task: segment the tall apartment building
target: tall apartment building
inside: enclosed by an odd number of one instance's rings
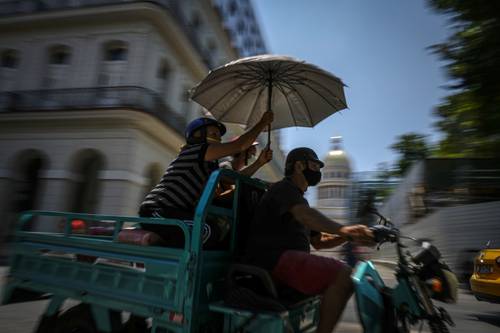
[[[183,130],[188,121],[203,114],[203,109],[189,100],[188,91],[213,68],[242,56],[265,51],[264,44],[239,46],[239,30],[234,31],[220,4],[206,0],[165,0],[143,1],[119,0],[0,0],[0,245],[11,232],[14,217],[20,210],[35,209],[125,215],[135,215],[143,196],[158,180],[183,143]],[[279,133],[274,133],[275,159],[263,168],[258,176],[268,180],[277,180],[282,173],[283,157],[279,148]],[[231,125],[228,137],[241,133],[241,127]],[[250,17],[254,17],[250,3],[246,2],[244,13],[251,11]]]
[[[214,3],[230,35],[231,39],[233,45],[241,56],[251,56],[257,54],[262,54],[267,53],[264,40],[260,30],[258,22],[251,4],[250,0],[213,0]]]

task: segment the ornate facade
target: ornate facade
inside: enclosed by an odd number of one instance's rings
[[[317,187],[317,209],[330,218],[340,223],[345,224],[349,223],[351,188],[352,183],[351,176],[352,171],[350,159],[342,147],[341,142],[341,137],[331,137],[331,149],[323,159],[325,166],[322,170],[322,180]]]
[[[42,0],[0,1],[0,245],[12,231],[16,213],[29,209],[52,210],[121,215],[135,215],[143,196],[158,180],[183,143],[183,131],[187,122],[203,114],[204,109],[189,100],[188,91],[213,68],[242,56],[218,7],[210,0],[156,1],[107,0],[102,1],[82,0],[66,1]],[[279,148],[279,134],[275,133],[274,145],[275,159],[261,170],[258,176],[271,181],[278,180],[282,172],[283,157]],[[231,126],[228,137],[242,133],[239,126]],[[52,228],[46,225],[37,227],[46,230]],[[248,3],[244,13],[253,8]]]

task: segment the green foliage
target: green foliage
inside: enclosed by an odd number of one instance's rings
[[[394,144],[389,147],[398,155],[398,157],[392,171],[394,176],[399,177],[403,176],[408,170],[414,162],[427,158],[430,154],[430,149],[426,140],[426,136],[418,133],[408,133],[399,136]]]
[[[438,156],[463,157],[494,157],[500,155],[500,2],[488,0],[428,0],[429,5],[439,12],[448,15],[454,32],[446,42],[431,47],[446,63],[446,71],[453,85],[449,86],[451,93],[435,111],[438,120],[435,124],[436,128],[444,134],[437,151]]]

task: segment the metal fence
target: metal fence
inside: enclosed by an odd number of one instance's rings
[[[119,86],[117,87],[77,88],[63,89],[40,90],[26,91],[13,91],[0,93],[0,112],[45,111],[52,111],[59,110],[64,111],[121,108],[128,108],[148,113],[156,117],[175,130],[182,135],[186,125],[185,119],[180,115],[171,110],[154,91],[142,87],[128,86]]]

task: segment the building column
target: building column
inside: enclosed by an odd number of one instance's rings
[[[148,181],[142,176],[128,171],[120,170],[105,170],[100,172],[99,179],[100,179],[99,202],[96,209],[98,214],[111,215],[116,215],[137,216],[139,205],[143,198],[145,187]]]
[[[73,178],[70,172],[63,170],[47,170],[41,174],[39,179],[40,185],[39,193],[35,205],[35,210],[52,211],[67,211],[70,206],[70,202],[71,196],[68,195]],[[32,228],[33,231],[54,232],[60,231],[60,223],[61,221],[54,218],[46,217],[48,218],[40,218],[35,221]]]

